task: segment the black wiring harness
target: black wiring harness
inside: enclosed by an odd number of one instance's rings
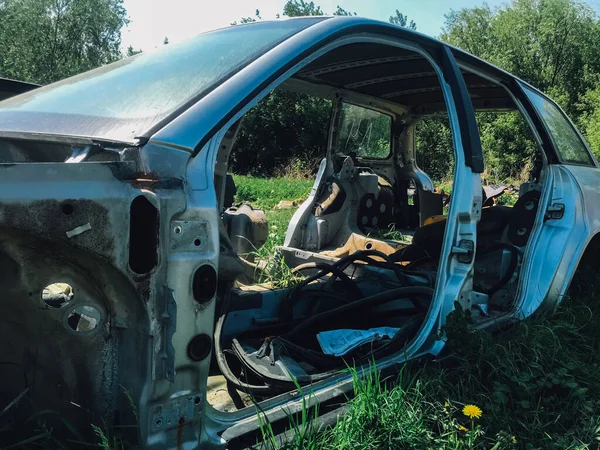
[[[332,356],[303,346],[295,341],[303,333],[327,326],[333,318],[351,317],[356,314],[394,300],[407,299],[413,303],[414,307],[408,311],[412,314],[419,316],[419,320],[410,320],[405,332],[414,332],[421,324],[427,310],[427,305],[423,300],[430,301],[433,296],[433,289],[428,286],[406,286],[411,282],[410,275],[418,275],[422,277],[422,273],[408,270],[394,262],[387,254],[374,250],[363,250],[344,257],[331,264],[321,262],[304,263],[292,269],[295,274],[310,270],[319,272],[304,279],[292,289],[281,306],[279,326],[262,329],[264,340],[258,352],[259,358],[265,356],[273,359],[276,351],[294,355],[314,365],[327,369],[304,378],[300,377],[296,382],[305,383],[317,381],[332,375],[345,366],[345,359]],[[232,349],[224,349],[222,339],[223,329],[229,306],[228,295],[221,304],[221,311],[216,321],[214,333],[215,357],[221,373],[230,384],[240,391],[263,396],[282,392],[289,389],[292,382],[289,377],[279,377],[273,374],[265,373],[245,352],[238,338],[232,339]],[[355,281],[344,272],[351,264],[366,264],[391,270],[402,287],[391,289],[372,295],[364,296]],[[329,299],[340,305],[312,315],[302,321],[294,320],[294,305],[299,299],[314,296],[320,299]],[[364,362],[374,355],[400,349],[399,342],[403,344],[406,336],[399,335],[364,355],[353,354],[352,363]],[[330,275],[329,282],[337,280],[346,288],[346,295],[321,289],[307,288],[311,283]],[[239,361],[244,370],[245,381],[232,370],[227,359],[227,354]],[[265,384],[256,384],[248,381],[250,372],[253,379],[258,379]],[[266,335],[276,330],[278,334]]]

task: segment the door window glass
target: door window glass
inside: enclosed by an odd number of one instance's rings
[[[562,111],[554,104],[532,90],[524,86],[525,92],[545,124],[550,134],[557,152],[564,163],[573,163],[578,164],[593,165],[591,157],[583,142],[575,130]]]
[[[390,116],[379,112],[358,106],[344,103],[340,115],[340,130],[338,135],[336,148],[337,152],[346,155],[354,153],[359,157],[375,159],[386,159],[390,154],[391,132],[392,120]]]

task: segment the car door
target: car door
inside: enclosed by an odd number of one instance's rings
[[[598,220],[600,216],[594,206],[600,199],[597,188],[599,179],[597,163],[579,132],[557,104],[524,82],[519,82],[518,86],[539,133],[542,137],[549,162],[537,228],[534,233],[527,251],[525,269],[517,312],[520,318],[528,317],[539,309],[551,309],[562,301],[582,255],[591,239],[599,232]]]

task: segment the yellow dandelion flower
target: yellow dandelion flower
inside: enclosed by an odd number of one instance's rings
[[[444,408],[449,408],[450,406],[451,405],[447,402],[444,403]]]
[[[459,427],[459,431],[466,432],[468,431],[468,428],[464,427],[466,426],[460,425]]]
[[[475,418],[479,419],[482,415],[482,411],[479,407],[475,405],[468,404],[466,405],[465,405],[462,411],[464,415],[472,419]]]

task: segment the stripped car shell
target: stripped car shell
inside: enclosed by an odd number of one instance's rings
[[[142,55],[0,103],[0,285],[8,301],[2,317],[1,346],[5,374],[1,399],[7,404],[26,391],[38,408],[54,410],[78,429],[95,422],[114,426],[138,423],[142,448],[234,448],[254,444],[261,423],[253,406],[226,413],[207,402],[209,376],[222,372],[221,335],[225,335],[243,363],[249,340],[235,347],[238,337],[267,323],[285,325],[280,308],[293,294],[290,290],[239,285],[253,262],[239,259],[222,222],[228,157],[243,115],[277,87],[330,98],[334,104],[328,145],[311,193],[292,218],[280,253],[291,268],[306,263],[336,265],[350,254],[370,254],[367,265],[352,261],[351,282],[369,298],[380,298],[386,291],[406,288],[418,297],[431,290],[429,302],[403,346],[387,348],[377,360],[377,369],[392,372],[402,362],[441,352],[445,342],[437,337],[456,302],[477,312],[475,327],[494,328],[559,304],[587,247],[594,244],[600,225],[597,163],[565,115],[544,116],[556,105],[524,82],[468,54],[413,31],[363,18],[289,19],[245,25],[201,35],[194,43]],[[437,232],[439,261],[423,270],[406,271],[401,264],[384,262],[400,245],[368,235],[357,220],[360,199],[387,190],[395,193],[407,179],[421,199],[414,209],[395,196],[391,206],[413,211],[405,223],[416,241],[432,214],[425,211],[426,202],[439,203],[430,178],[416,164],[414,136],[417,121],[443,110],[448,116],[454,147],[454,177],[451,204]],[[528,225],[516,226],[507,218],[488,250],[478,246],[485,214],[481,180],[484,164],[474,110],[517,110],[525,118],[539,147],[541,168],[521,189],[522,211],[530,211]],[[335,407],[353,389],[350,374],[339,370],[322,377],[320,372],[304,373],[311,394],[305,398],[288,380],[263,375],[267,389],[259,395],[262,414],[276,426],[307,405],[318,405],[326,418],[335,419]],[[159,73],[174,73],[183,60],[189,77],[200,76],[187,54],[207,51],[203,36],[215,42],[232,38],[228,33],[268,36],[250,52],[225,54],[226,67],[211,73],[212,78],[179,91],[167,109],[158,111],[143,83],[155,63]],[[390,157],[377,159],[335,154],[343,104],[365,107],[391,117]],[[512,271],[498,273],[507,288],[500,306],[496,294],[476,288],[475,274],[487,273],[512,257]],[[554,132],[560,116],[580,141],[579,160],[568,160]],[[328,207],[343,190],[345,199],[327,215],[314,214],[326,188],[335,182]],[[148,81],[165,98],[180,85],[175,75],[161,86],[159,78]],[[141,102],[119,115],[122,102]],[[364,75],[385,65],[384,76]],[[27,407],[19,404],[15,416],[30,414]],[[510,242],[511,230],[524,239]],[[334,72],[342,75],[335,81],[326,77]],[[92,92],[106,88],[104,99]],[[50,303],[42,292],[53,292]],[[259,359],[254,347],[247,354]]]

